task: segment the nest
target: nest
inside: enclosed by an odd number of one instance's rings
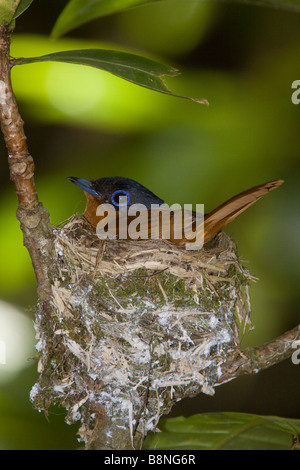
[[[176,401],[201,392],[212,394],[222,374],[222,367],[229,355],[238,351],[240,334],[250,324],[249,281],[252,277],[239,262],[235,245],[227,235],[221,233],[200,251],[189,251],[163,240],[130,241],[126,240],[109,240],[101,242],[83,217],[75,216],[64,225],[54,229],[58,274],[53,281],[52,318],[46,322],[41,309],[37,313],[36,326],[40,355],[39,368],[40,376],[30,395],[38,409],[45,409],[52,403],[61,403],[68,411],[67,422],[82,421],[79,433],[83,441],[88,441],[95,423],[96,410],[103,406],[106,415],[126,429],[132,442],[137,431],[144,435],[150,430],[155,430],[160,416],[168,412]]]

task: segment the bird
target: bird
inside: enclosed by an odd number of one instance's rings
[[[97,216],[97,211],[98,207],[105,209],[107,206],[114,208],[117,218],[115,227],[116,229],[115,236],[107,238],[133,238],[129,234],[129,230],[121,237],[120,234],[120,222],[125,205],[128,212],[130,208],[134,208],[136,204],[143,205],[138,207],[144,207],[146,211],[146,218],[147,226],[144,231],[140,230],[135,238],[136,239],[154,238],[149,234],[153,228],[153,218],[151,218],[151,211],[154,206],[163,207],[164,201],[144,186],[133,179],[116,176],[114,177],[105,177],[93,180],[88,180],[76,177],[68,177],[68,179],[84,191],[86,198],[86,207],[83,216],[91,226],[96,229],[100,221],[104,219],[104,212]],[[283,184],[284,180],[278,179],[255,186],[234,196],[217,207],[217,208],[203,216],[204,224],[204,230],[202,224],[202,237],[203,242],[200,247],[209,242],[229,223],[242,213],[266,194]],[[158,238],[166,238],[171,242],[177,245],[182,245],[188,243],[196,239],[187,238],[186,231],[179,236],[175,236],[175,222],[179,220],[175,218],[174,213],[171,213],[170,222],[171,229],[167,237],[163,237],[162,223],[161,219],[157,219],[159,224],[156,232]],[[195,229],[198,213],[192,210],[191,217],[191,229]],[[131,215],[125,220],[128,225],[135,219],[135,215]]]

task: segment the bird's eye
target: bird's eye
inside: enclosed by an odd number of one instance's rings
[[[112,195],[111,200],[113,205],[117,207],[124,206],[129,204],[130,197],[128,192],[124,190],[116,190]]]

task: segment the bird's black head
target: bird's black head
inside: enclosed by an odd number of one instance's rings
[[[85,191],[101,201],[107,203],[112,204],[117,208],[119,208],[119,200],[122,196],[127,198],[127,206],[129,207],[134,204],[142,204],[149,209],[151,208],[151,204],[162,204],[165,202],[139,183],[131,179],[123,177],[106,177],[90,181],[75,177],[69,177],[68,179]]]

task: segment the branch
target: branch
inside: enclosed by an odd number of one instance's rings
[[[55,270],[52,256],[54,252],[53,247],[53,239],[48,212],[39,201],[34,181],[34,172],[35,168],[33,159],[28,149],[22,121],[12,89],[10,75],[11,65],[9,57],[10,45],[10,38],[6,26],[0,26],[0,119],[2,131],[8,152],[8,157],[11,180],[14,182],[19,205],[17,212],[17,217],[20,222],[24,237],[24,244],[28,249],[34,269],[37,281],[37,287],[40,300],[45,303],[49,303],[50,271]]]
[[[294,350],[293,347],[293,342],[300,339],[300,324],[294,328],[286,332],[277,338],[269,342],[257,347],[247,349],[241,353],[237,353],[226,362],[222,369],[222,374],[218,381],[218,385],[222,384],[236,378],[241,375],[248,374],[253,374],[270,367],[288,358],[290,358]]]

